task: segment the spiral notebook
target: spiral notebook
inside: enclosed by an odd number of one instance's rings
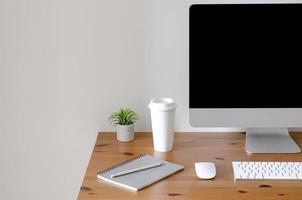
[[[97,177],[105,181],[133,190],[137,191],[158,181],[162,179],[183,169],[184,166],[177,164],[165,161],[155,157],[148,155],[143,154],[107,169],[104,170],[97,173]],[[151,165],[162,161],[162,165],[152,168],[143,170],[112,178],[111,175],[114,174],[148,165]]]

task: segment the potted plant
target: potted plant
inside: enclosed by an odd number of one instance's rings
[[[138,119],[137,115],[132,109],[128,108],[121,108],[121,109],[111,114],[110,118],[111,122],[112,125],[117,127],[117,140],[121,141],[126,142],[134,140],[134,124],[137,120]]]

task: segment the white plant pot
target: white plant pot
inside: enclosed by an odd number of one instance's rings
[[[130,124],[132,125],[117,125],[117,139],[118,141],[127,142],[134,140],[134,124]]]

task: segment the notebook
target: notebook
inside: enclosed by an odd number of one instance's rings
[[[97,177],[105,181],[122,186],[129,189],[137,191],[158,181],[184,168],[184,166],[177,164],[165,161],[155,157],[148,155],[143,154],[107,169],[97,173]],[[112,178],[111,179],[111,175],[121,172],[153,164],[158,162],[162,162],[162,165],[148,169],[143,170]]]

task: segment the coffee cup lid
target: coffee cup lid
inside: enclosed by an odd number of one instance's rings
[[[177,107],[175,101],[171,98],[152,98],[150,102],[148,107],[150,108],[148,109],[154,109],[160,111],[166,111],[174,109]]]

